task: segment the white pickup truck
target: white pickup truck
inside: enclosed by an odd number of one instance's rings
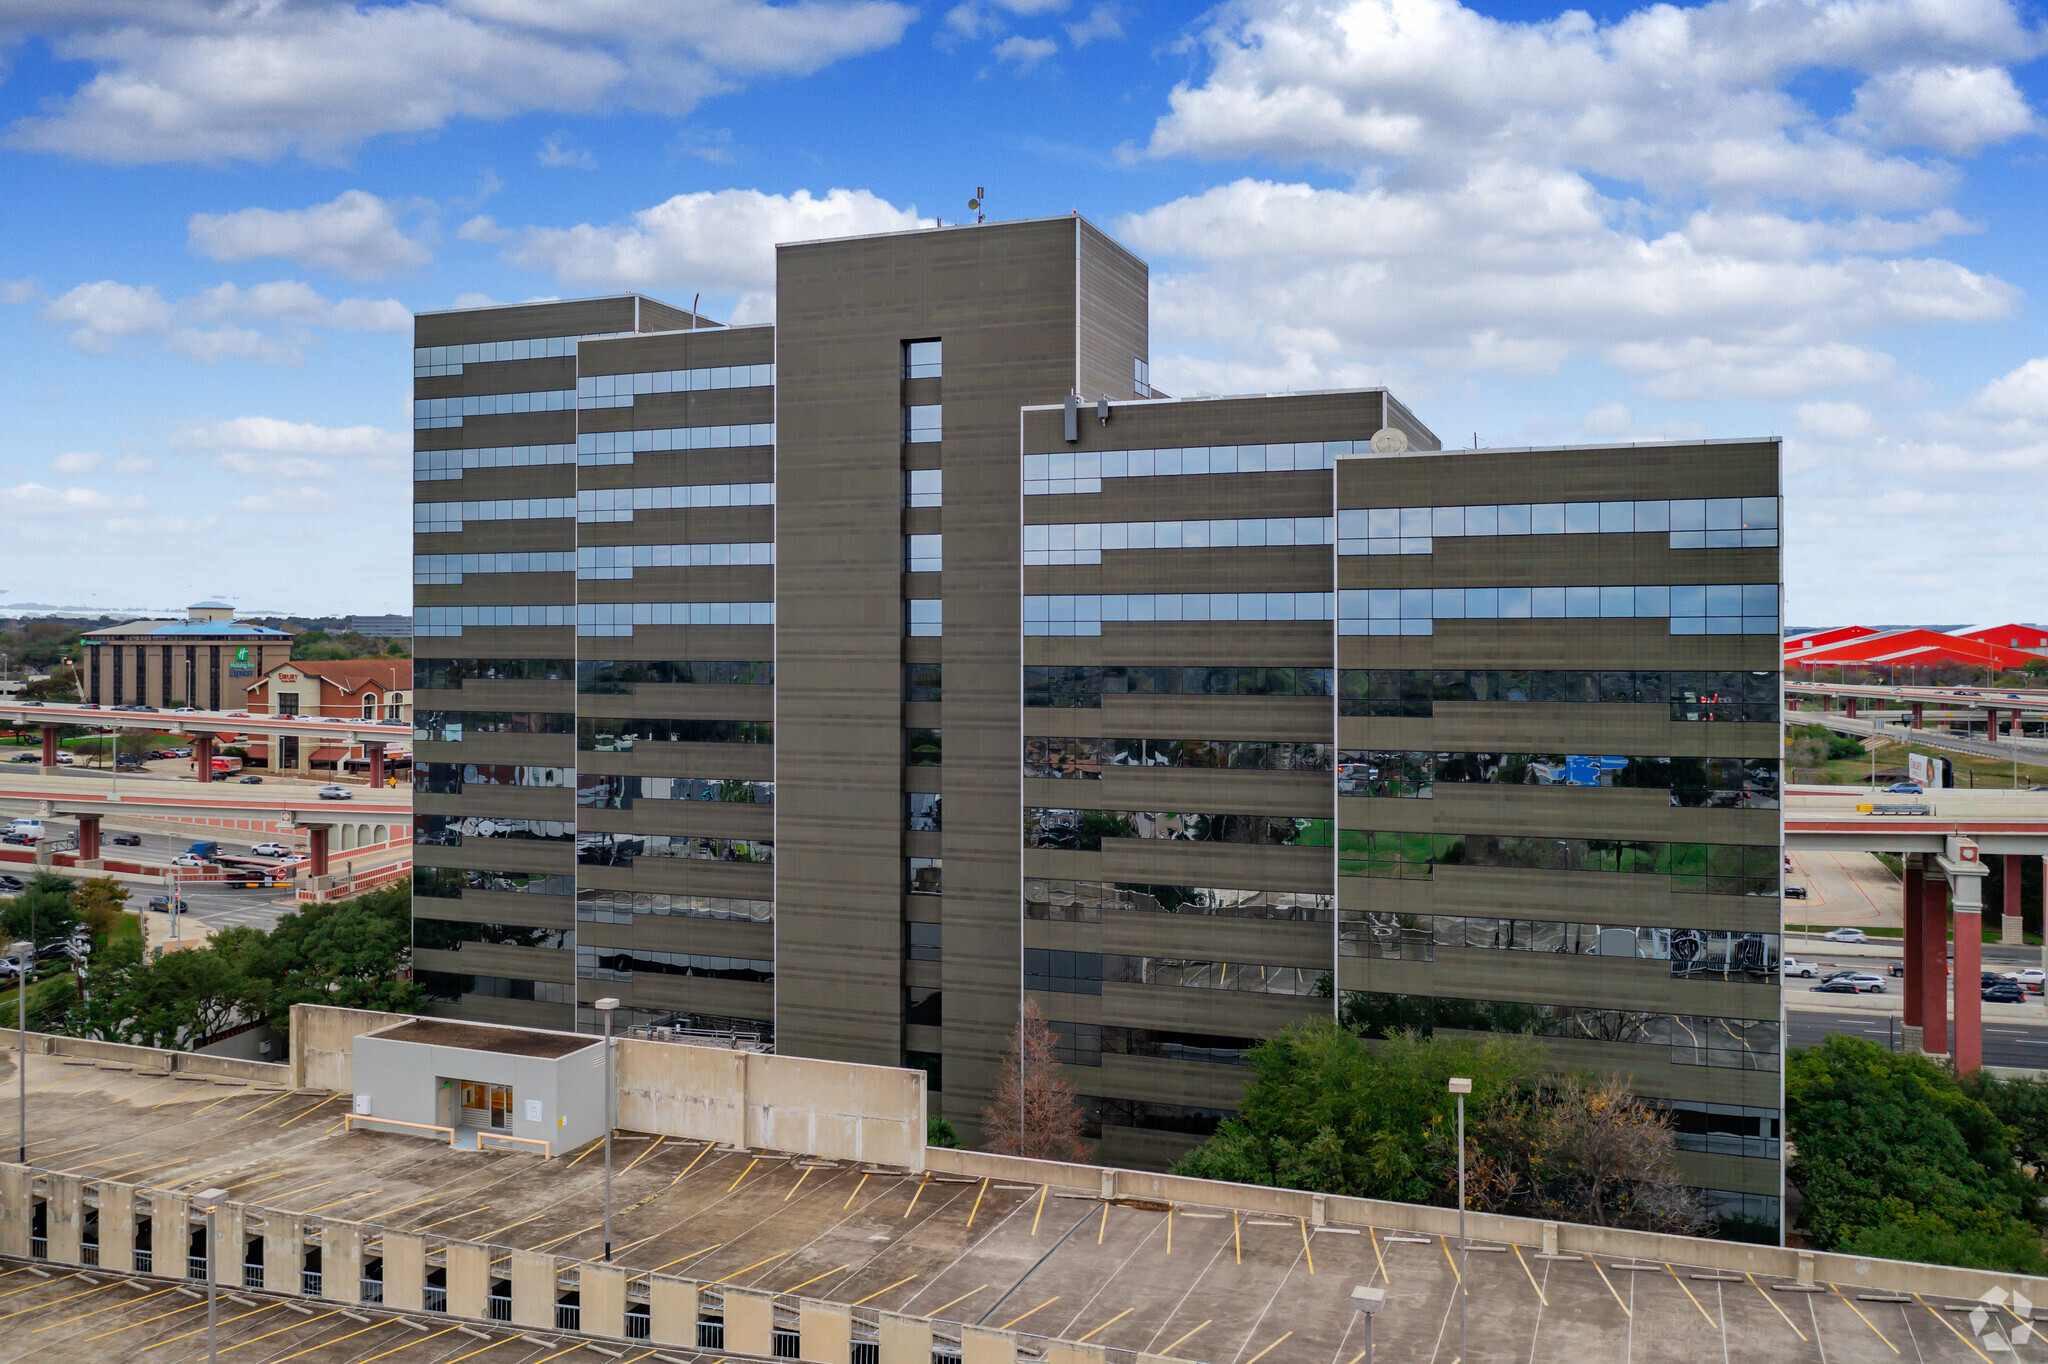
[[[1788,956],[1781,959],[1781,973],[1785,977],[1813,978],[1817,973],[1817,966],[1811,962],[1804,962],[1792,957]]]

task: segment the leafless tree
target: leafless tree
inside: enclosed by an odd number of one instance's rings
[[[1560,1076],[1531,1111],[1530,1161],[1535,1181],[1560,1216],[1602,1225],[1623,1225],[1675,1232],[1695,1231],[1703,1223],[1698,1195],[1687,1187],[1674,1158],[1676,1144],[1668,1116],[1630,1091],[1624,1076],[1610,1075],[1590,1085],[1576,1076]]]
[[[1060,1073],[1055,1036],[1033,1001],[1026,999],[1010,1049],[1005,1055],[997,1089],[982,1116],[982,1136],[986,1150],[1054,1160],[1083,1160],[1089,1152],[1081,1138],[1083,1116],[1075,1088]]]

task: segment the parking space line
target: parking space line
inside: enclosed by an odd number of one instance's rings
[[[251,1311],[221,1320],[216,1324],[220,1327],[226,1327],[238,1321],[273,1310],[282,1304],[272,1303],[258,1307]],[[154,1349],[200,1334],[208,1328],[200,1327],[160,1341],[153,1342],[145,1348]]]
[[[795,1185],[784,1195],[782,1201],[787,1202],[803,1185],[814,1167],[806,1166]]]
[[[223,1348],[220,1352],[225,1353],[254,1344],[279,1334],[283,1334],[303,1326],[314,1324],[340,1314],[340,1308],[316,1316],[295,1321],[287,1325],[245,1341]]]
[[[932,1309],[928,1315],[935,1318],[941,1313],[961,1303],[987,1289],[990,1285],[985,1283],[936,1308]]]
[[[1233,1245],[1237,1264],[1242,1266],[1241,1229],[1241,1217],[1237,1210],[1233,1209]]]
[[[1212,1324],[1211,1318],[1205,1320],[1168,1345],[1158,1352],[1161,1356],[1170,1355],[1173,1350]]]
[[[696,1258],[718,1248],[725,1243],[721,1242],[681,1257],[658,1267],[649,1273],[658,1273],[683,1263],[688,1260]]]
[[[975,1217],[978,1213],[979,1206],[989,1187],[990,1179],[985,1177],[980,1188],[977,1192],[975,1200],[965,1227],[971,1229]]]
[[[603,1137],[596,1138],[569,1162],[565,1169],[573,1167],[603,1147]]]
[[[1787,1326],[1795,1332],[1803,1342],[1807,1342],[1808,1338],[1797,1326],[1763,1287],[1756,1282],[1753,1274],[1746,1273],[1745,1276],[1785,1322]]]
[[[524,1338],[519,1335],[508,1335],[477,1349],[449,1360],[446,1364],[460,1364],[464,1361],[497,1347]]]
[[[852,1267],[849,1263],[820,1274],[791,1287],[780,1291],[785,1295],[795,1293],[800,1289],[842,1272]]]
[[[1867,1316],[1863,1314],[1840,1288],[1839,1285],[1829,1284],[1831,1288],[1870,1329],[1896,1354],[1902,1353]]]
[[[1050,1184],[1042,1186],[1037,1210],[1034,1214],[1030,1235],[1035,1238],[1050,1186]]]
[[[0,1314],[0,1322],[31,1311],[39,1311],[103,1291],[124,1281],[114,1280],[90,1289],[45,1303],[40,1303],[30,1308],[20,1309],[4,1314]]]
[[[164,1293],[175,1291],[175,1288],[166,1288],[132,1299],[128,1299],[114,1305],[93,1310],[57,1323],[51,1323],[34,1329],[31,1334],[51,1329],[56,1326],[65,1325],[108,1311],[118,1310],[160,1296]]]
[[[251,1118],[265,1109],[283,1100],[291,1097],[301,1092],[300,1090],[292,1089],[276,1096],[255,1108],[246,1114],[238,1115],[234,1120],[238,1122]]]
[[[89,1343],[173,1316],[204,1306],[206,1302],[202,1299],[164,1313],[106,1331],[87,1338],[79,1343]]]
[[[864,1172],[846,1201],[842,1206],[842,1211],[847,1210],[871,1176],[871,1172]]]
[[[1252,1357],[1244,1364],[1255,1364],[1279,1345],[1292,1336],[1293,1331],[1289,1330]]]
[[[1172,1252],[1172,1223],[1175,1210],[1174,1205],[1169,1204],[1167,1212],[1166,1225],[1165,1254],[1170,1256]]]
[[[492,1206],[487,1204],[464,1213],[452,1215],[434,1222],[410,1229],[415,1232],[421,1232],[487,1210]]]
[[[1102,1215],[1098,1232],[1098,1245],[1102,1245],[1105,1237],[1110,1205],[1106,1200],[1102,1206]]]
[[[286,1128],[328,1104],[347,1096],[340,1094],[334,1094],[325,1099],[318,1102],[284,1122],[279,1124],[279,1130]]]
[[[1933,1315],[1986,1364],[1992,1364],[1987,1355],[1977,1346],[1976,1342],[1960,1331],[1939,1311],[1926,1303],[1919,1293],[1912,1294]]]
[[[1306,1260],[1309,1274],[1312,1276],[1316,1273],[1310,1247],[1308,1232],[1305,1217],[1300,1222],[1304,1256]]]
[[[403,1318],[388,1318],[360,1329],[282,1357],[273,1364],[287,1364],[288,1361],[369,1332],[382,1326],[398,1324]]]
[[[1076,1339],[1080,1342],[1085,1342],[1132,1312],[1135,1308],[1126,1308],[1126,1309],[1085,1334]]]
[[[1632,1323],[1633,1313],[1606,1275],[1595,1257],[1587,1256],[1587,1262],[1593,1266],[1601,1279],[1622,1309]]]
[[[1697,1298],[1676,1273],[1674,1266],[1667,1261],[1666,1267],[1674,1281],[1692,1302],[1706,1320],[1718,1329],[1718,1325]]]
[[[38,1288],[46,1286],[53,1282],[57,1282],[74,1277],[76,1275],[69,1273],[58,1275],[55,1280],[47,1279],[36,1282],[0,1295],[0,1298],[10,1297],[20,1293],[33,1291]]]
[[[928,1170],[922,1178],[913,1193],[913,1197],[901,1217],[907,1219],[917,1203],[924,1188],[931,1178]]]
[[[734,1191],[759,1162],[760,1157],[751,1158],[748,1164],[728,1188],[727,1193]]]
[[[1060,1295],[1055,1295],[1005,1323],[998,1329],[1007,1330],[1044,1308],[1051,1305],[1059,1300]]]
[[[732,1272],[718,1279],[710,1281],[714,1284],[725,1283],[753,1270],[779,1259],[787,1257],[791,1252],[784,1251],[773,1254],[743,1268]]]
[[[913,1274],[854,1302],[851,1306],[857,1306],[862,1305],[881,1295],[910,1282],[920,1276]]]
[[[1518,1245],[1510,1245],[1517,1259],[1537,1295],[1542,1306],[1547,1307],[1547,1299],[1522,1255]]]
[[[1381,1278],[1385,1279],[1389,1287],[1391,1287],[1391,1278],[1387,1273],[1380,1245],[1374,1228],[1368,1226],[1367,1230],[1374,1252],[1379,1274]]]
[[[1451,1255],[1448,1246],[1448,1236],[1439,1238],[1439,1243],[1452,1270],[1456,1284],[1462,1289],[1462,1275],[1459,1265]]]

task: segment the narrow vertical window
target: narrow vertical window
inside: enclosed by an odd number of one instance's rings
[[[903,375],[904,379],[937,378],[942,374],[942,342],[934,339],[905,342],[903,349]]]

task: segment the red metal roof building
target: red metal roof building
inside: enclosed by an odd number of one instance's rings
[[[1796,637],[1786,642],[1785,661],[1786,668],[1868,668],[1956,666],[1970,668],[2016,669],[2042,655],[1967,635],[1915,628],[1881,631],[1875,631],[1801,649],[1793,646],[1810,637]],[[1999,627],[1997,633],[2023,627]]]

